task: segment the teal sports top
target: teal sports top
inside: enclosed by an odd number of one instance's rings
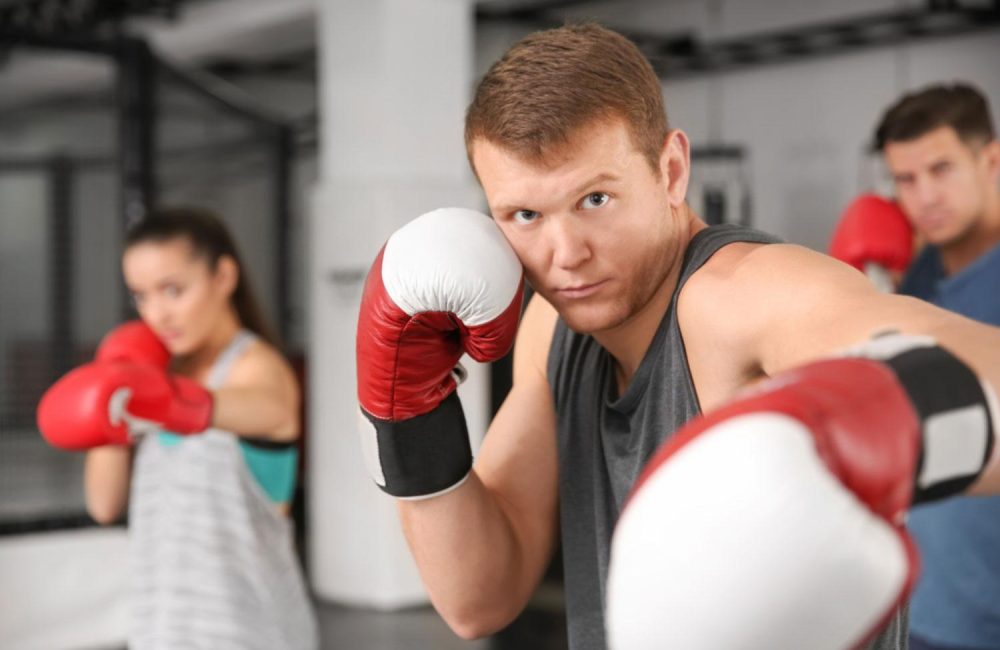
[[[292,501],[296,481],[298,460],[298,450],[294,443],[279,443],[239,438],[239,444],[245,461],[252,475],[269,498],[278,504]],[[169,447],[180,443],[186,436],[166,431],[159,431],[158,436],[160,444]]]

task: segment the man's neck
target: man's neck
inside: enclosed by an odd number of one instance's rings
[[[671,257],[671,269],[652,297],[640,310],[619,326],[594,334],[594,339],[608,351],[616,362],[616,377],[620,393],[624,392],[645,356],[660,324],[669,307],[679,281],[685,250],[692,237],[706,226],[693,212],[687,209],[685,220],[674,243],[675,247]]]

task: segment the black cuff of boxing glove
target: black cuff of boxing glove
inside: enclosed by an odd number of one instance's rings
[[[883,361],[892,369],[907,392],[921,422],[922,446],[915,477],[914,505],[962,493],[976,481],[991,456],[995,437],[989,399],[984,386],[972,369],[945,349],[938,346],[922,346],[909,349]]]
[[[472,453],[464,413],[457,393],[453,392],[429,413],[405,420],[393,422],[380,419],[365,412],[366,417],[374,425],[377,448],[374,452],[379,467],[374,469],[375,481],[382,490],[395,497],[416,498],[432,496],[456,486],[468,475],[472,466]]]

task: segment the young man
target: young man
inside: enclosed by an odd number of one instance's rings
[[[882,329],[933,335],[955,355],[938,350],[951,370],[971,379],[975,466],[950,473],[959,488],[990,489],[1000,468],[991,464],[987,395],[971,370],[1000,385],[1000,333],[911,298],[879,294],[859,272],[829,258],[733,225],[709,228],[684,202],[689,178],[689,142],[683,131],[668,128],[658,77],[636,47],[622,36],[592,24],[538,32],[515,45],[485,76],[468,111],[465,131],[469,158],[486,194],[494,223],[459,210],[436,211],[413,221],[390,238],[369,275],[361,305],[358,335],[359,397],[373,428],[363,439],[375,481],[395,497],[408,541],[435,607],[458,634],[469,639],[499,630],[521,611],[538,584],[561,536],[570,644],[574,650],[606,647],[604,616],[612,530],[638,475],[659,445],[687,422],[730,401],[740,390],[776,374],[786,386],[812,386],[817,379],[781,373],[865,341]],[[518,320],[520,266],[537,293],[528,305],[516,336],[513,388],[496,416],[473,467],[450,372],[464,350],[483,360],[501,355]],[[906,505],[915,491],[908,474],[921,448],[916,427],[882,433],[869,412],[855,414],[849,399],[843,407],[857,422],[815,436],[852,434],[858,444],[826,445],[829,467],[890,466],[900,481],[875,481]],[[899,585],[891,604],[869,615],[885,622],[874,647],[895,648],[905,644],[905,624],[889,614],[905,590]],[[688,616],[668,609],[632,625],[649,646],[705,647],[659,643],[658,630]],[[859,461],[844,453],[880,439],[907,442],[912,453]],[[697,606],[715,628],[741,631],[731,597]],[[836,542],[851,549],[862,544],[860,531],[896,525],[894,515],[880,516]],[[788,585],[763,581],[742,585],[745,601],[766,592],[787,594]],[[650,592],[688,587],[651,569]],[[776,529],[767,535],[737,540],[748,547],[768,547],[782,540]],[[903,390],[895,383],[868,392],[891,403]],[[677,528],[701,538],[703,522],[677,519]],[[937,369],[918,364],[919,386],[938,379]],[[794,575],[819,597],[825,580]],[[654,554],[671,555],[671,534],[654,547]],[[813,517],[836,522],[836,516],[816,507]],[[794,492],[791,496],[810,507],[812,497]],[[858,636],[823,641],[850,645]],[[878,376],[896,382],[879,363]],[[851,388],[866,391],[870,381],[859,381]],[[749,487],[733,481],[734,496]],[[844,478],[852,494],[865,491]],[[747,635],[742,647],[760,645]]]
[[[987,284],[987,279],[996,278],[1000,265],[1000,144],[996,137],[986,98],[969,85],[930,87],[903,97],[887,111],[876,131],[876,143],[894,180],[898,203],[926,245],[910,268],[900,287],[902,293],[915,296],[987,323],[1000,324],[1000,300]]]
[[[895,182],[898,203],[926,245],[906,273],[899,291],[991,325],[1000,325],[1000,293],[997,288],[1000,277],[1000,149],[985,96],[969,85],[932,86],[904,96],[886,111],[874,137]],[[998,648],[1000,642],[1000,497],[981,499],[957,499],[915,509],[908,523],[923,556],[923,570],[911,603],[912,648]]]

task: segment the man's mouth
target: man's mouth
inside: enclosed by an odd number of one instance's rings
[[[606,281],[602,280],[594,283],[584,283],[571,285],[557,289],[557,294],[565,298],[576,299],[588,297],[599,291]]]

